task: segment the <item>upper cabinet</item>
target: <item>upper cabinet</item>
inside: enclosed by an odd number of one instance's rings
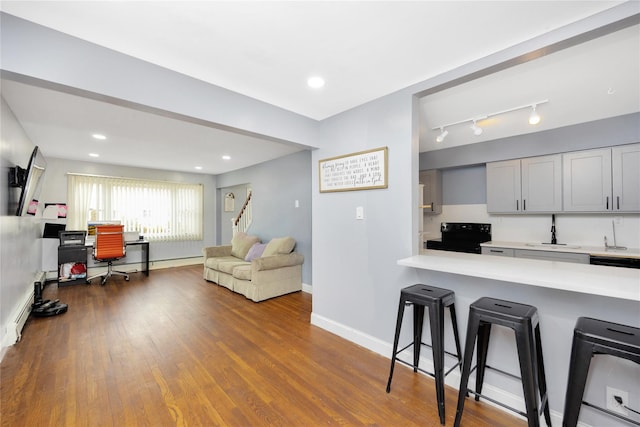
[[[634,144],[607,148],[567,153],[563,155],[564,210],[576,212],[633,212],[640,211],[640,144]]]
[[[612,147],[613,207],[614,211],[627,212],[636,212],[640,211],[640,144],[634,144],[630,145]]]
[[[562,155],[551,155],[490,163],[486,164],[487,189],[487,212],[492,213],[524,213],[557,212],[562,210]]]
[[[420,171],[419,176],[420,184],[423,185],[422,202],[423,214],[440,214],[442,211],[442,187],[441,170],[427,170],[425,171]]]

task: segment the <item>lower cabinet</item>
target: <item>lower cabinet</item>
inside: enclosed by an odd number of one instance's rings
[[[590,264],[590,258],[589,254],[550,251],[532,250],[516,249],[514,252],[514,256],[518,258],[525,258],[565,262],[585,264]]]
[[[505,248],[493,247],[482,247],[482,254],[485,255],[534,259],[564,262],[586,264],[590,264],[590,258],[589,254],[581,253],[573,253],[552,251]]]
[[[496,248],[482,247],[480,252],[484,255],[504,256],[505,257],[514,257],[514,249],[508,248]]]

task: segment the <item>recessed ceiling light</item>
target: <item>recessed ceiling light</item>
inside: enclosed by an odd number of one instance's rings
[[[202,170],[202,166],[195,166],[195,169],[198,170]]]
[[[224,160],[229,160],[232,158],[228,155],[223,155],[222,158]]]
[[[92,157],[97,157],[95,158],[99,157],[99,154],[95,153],[90,153],[89,156]]]
[[[324,86],[325,82],[323,78],[318,76],[314,76],[309,78],[307,82],[308,86],[315,89],[320,88]]]
[[[99,134],[95,133],[97,134],[93,134],[92,137],[95,139],[101,140],[105,140],[107,139],[105,135]]]

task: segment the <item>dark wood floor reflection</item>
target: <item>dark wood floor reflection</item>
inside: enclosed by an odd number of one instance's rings
[[[149,277],[134,273],[129,283],[118,277],[110,279],[106,285],[80,285],[58,288],[54,282],[45,286],[45,299],[58,298],[69,305],[68,313],[52,318],[30,318],[25,327],[22,341],[8,349],[1,366],[0,391],[0,416],[2,426],[314,426],[322,425],[439,426],[433,380],[397,364],[391,394],[385,392],[389,360],[310,324],[311,295],[301,292],[258,303],[203,280],[201,265],[152,271]],[[463,426],[525,426],[524,421],[470,398],[466,404]],[[454,389],[446,388],[447,426],[452,426],[457,395]]]

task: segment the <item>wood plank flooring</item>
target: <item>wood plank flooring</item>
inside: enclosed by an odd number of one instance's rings
[[[400,364],[396,365],[391,394],[385,392],[390,360],[310,324],[311,295],[300,292],[258,303],[203,280],[201,265],[152,271],[149,277],[134,273],[129,283],[118,277],[110,279],[106,285],[80,285],[58,288],[55,283],[46,285],[44,299],[59,299],[69,305],[68,313],[50,318],[30,318],[25,327],[22,341],[8,349],[1,366],[0,387],[0,418],[2,426],[311,426],[327,425],[356,426],[439,426],[433,380]],[[463,426],[513,427],[526,425],[525,421],[469,398],[465,405]],[[456,389],[446,388],[446,426],[453,425],[457,395]]]

